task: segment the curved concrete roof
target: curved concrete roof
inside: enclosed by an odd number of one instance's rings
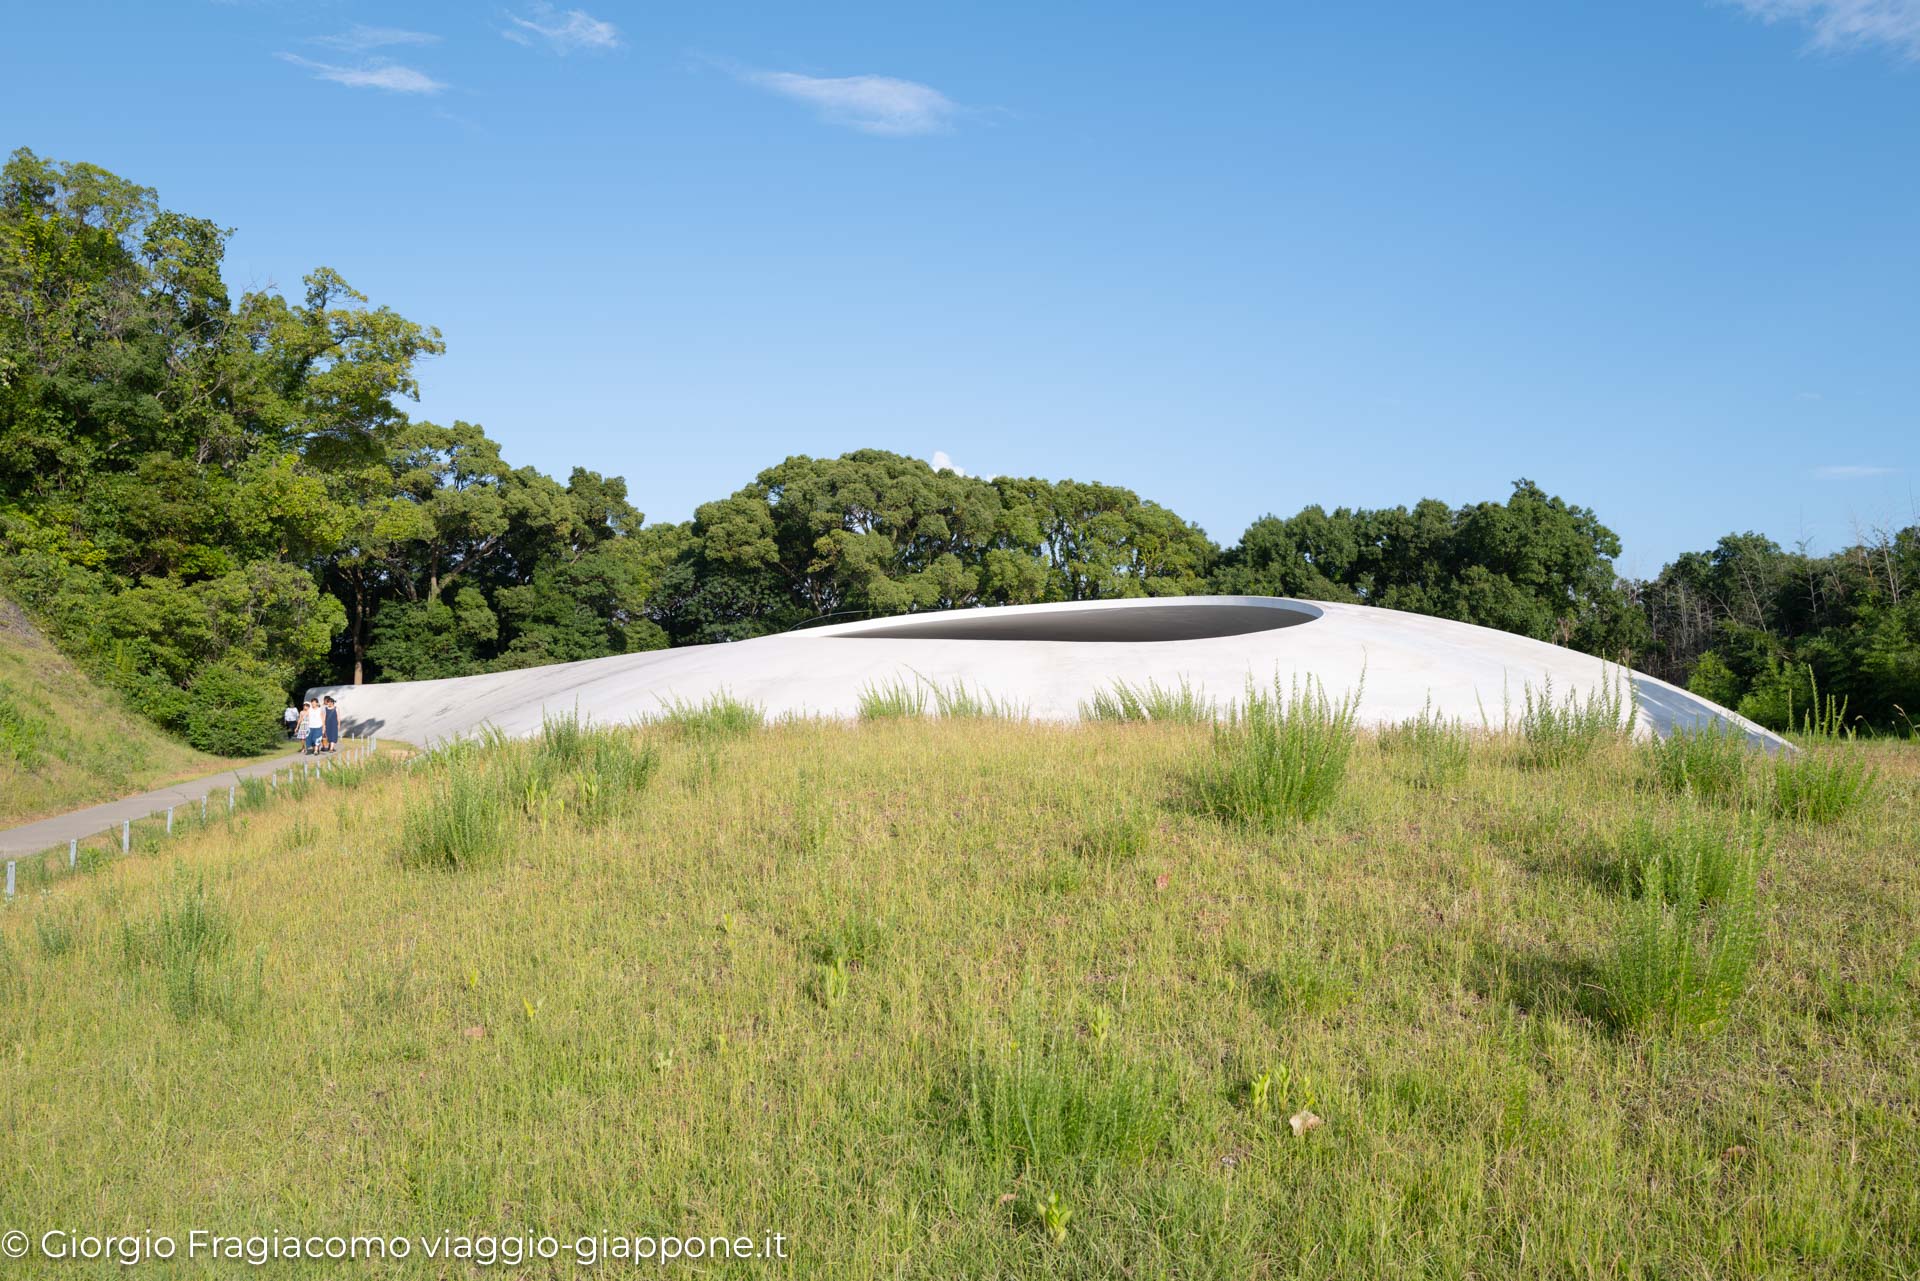
[[[599,723],[648,719],[674,701],[699,701],[723,691],[769,712],[855,717],[863,690],[897,681],[963,682],[970,690],[1024,706],[1035,719],[1077,720],[1082,701],[1120,681],[1172,685],[1184,680],[1221,703],[1241,697],[1247,682],[1317,678],[1334,697],[1361,687],[1360,722],[1382,726],[1417,717],[1428,704],[1440,716],[1495,727],[1518,717],[1527,687],[1588,697],[1622,676],[1622,669],[1582,653],[1475,625],[1372,607],[1265,597],[1208,596],[1136,599],[933,612],[836,625],[737,642],[662,650],[479,676],[308,691],[337,695],[348,732],[379,734],[425,745],[491,727],[515,736],[537,732],[544,715],[574,712]],[[1638,701],[1636,732],[1664,734],[1674,727],[1718,722],[1735,726],[1757,746],[1779,747],[1781,739],[1719,705],[1646,675],[1629,673]]]

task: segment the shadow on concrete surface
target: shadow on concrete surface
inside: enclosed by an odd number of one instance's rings
[[[1790,745],[1777,736],[1762,730],[1756,730],[1729,718],[1722,710],[1712,703],[1659,681],[1634,673],[1633,681],[1638,704],[1658,733],[1664,737],[1676,730],[1693,730],[1719,725],[1736,730],[1743,735],[1749,746],[1768,752],[1788,750]]]

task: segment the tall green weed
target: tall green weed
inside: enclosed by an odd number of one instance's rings
[[[1313,677],[1284,687],[1276,677],[1270,690],[1249,682],[1245,698],[1215,730],[1212,755],[1199,780],[1204,807],[1218,817],[1269,831],[1315,818],[1331,805],[1343,784],[1354,742],[1359,691],[1334,701]]]

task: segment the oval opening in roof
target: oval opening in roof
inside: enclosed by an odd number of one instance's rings
[[[1320,613],[1308,606],[1289,603],[1191,602],[1160,604],[1140,601],[1051,606],[950,610],[928,615],[898,617],[836,628],[829,639],[880,639],[1093,642],[1167,642],[1229,637],[1289,627],[1313,621]]]

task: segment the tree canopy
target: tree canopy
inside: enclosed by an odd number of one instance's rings
[[[974,478],[883,450],[861,450],[831,460],[792,456],[728,498],[700,506],[669,564],[653,615],[676,643],[739,639],[825,617],[1203,591],[1214,549],[1201,530],[1126,489],[1098,484]]]
[[[1753,532],[1723,537],[1713,550],[1685,553],[1650,582],[1634,585],[1651,632],[1644,656],[1645,667],[1774,728],[1786,728],[1827,697],[1845,701],[1850,719],[1911,732],[1920,704],[1920,557],[1920,525],[1872,532],[1854,545],[1824,557],[1786,549]]]
[[[1213,577],[1214,590],[1239,594],[1285,595],[1368,604],[1455,619],[1606,654],[1633,650],[1644,632],[1612,567],[1619,540],[1591,511],[1549,495],[1530,480],[1521,479],[1506,503],[1481,502],[1456,509],[1431,498],[1409,508],[1325,511],[1316,504],[1289,518],[1266,517],[1253,523]]]
[[[531,469],[510,467],[479,425],[413,422],[402,406],[417,397],[419,364],[444,350],[439,331],[373,305],[329,267],[314,269],[297,301],[266,291],[231,298],[220,275],[227,230],[159,207],[154,192],[87,164],[60,164],[21,150],[0,171],[0,540],[7,587],[50,621],[61,642],[163,724],[186,733],[220,720],[212,705],[283,695],[301,679],[347,677],[435,675],[593,656],[665,640],[643,614],[648,568],[625,538],[643,525],[620,480],[577,469],[565,486]]]
[[[1752,533],[1682,557],[1649,583],[1621,582],[1612,569],[1620,542],[1594,513],[1520,479],[1504,502],[1302,511],[1260,518],[1224,550],[1189,520],[1129,489],[1095,481],[973,477],[880,449],[783,460],[682,523],[646,525],[622,478],[575,467],[565,482],[508,461],[480,424],[413,420],[422,364],[445,350],[439,331],[372,304],[332,268],[315,267],[294,299],[266,290],[232,296],[221,275],[228,229],[160,206],[155,192],[88,163],[62,164],[20,149],[0,171],[0,584],[45,619],[64,648],[162,725],[224,751],[258,710],[303,682],[431,678],[757,636],[823,619],[990,605],[1221,592],[1349,601],[1458,619],[1633,661],[1776,725],[1819,684],[1877,724],[1897,724],[1920,700],[1920,527],[1889,533],[1829,557],[1790,553]]]

